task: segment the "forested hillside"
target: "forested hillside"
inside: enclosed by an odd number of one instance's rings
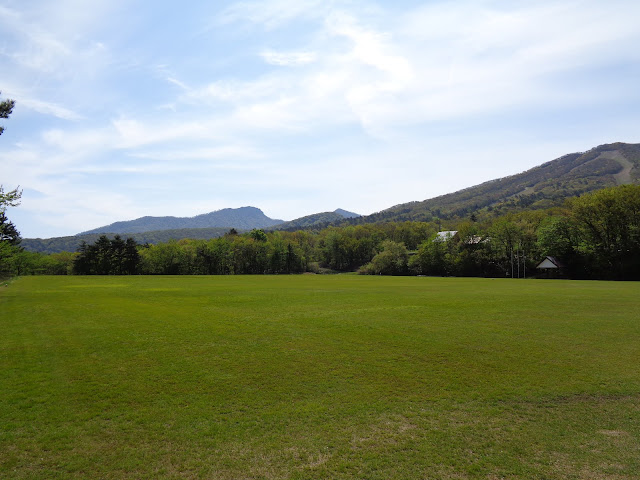
[[[285,230],[294,231],[300,229],[305,229],[333,223],[338,223],[346,219],[358,218],[361,215],[341,209],[338,209],[332,212],[325,212],[309,215],[271,227],[275,230]]]
[[[267,228],[281,223],[284,221],[267,217],[260,209],[253,207],[243,207],[239,208],[228,208],[192,217],[175,217],[171,216],[161,217],[146,216],[134,220],[117,222],[81,233],[80,235],[106,233],[117,234],[129,234],[163,230],[206,228],[231,228],[242,229]]]
[[[206,240],[219,237],[228,232],[228,228],[194,228],[190,229],[161,230],[125,235],[132,238],[139,244],[153,244],[186,238]],[[56,253],[66,251],[73,252],[77,250],[82,243],[92,244],[98,240],[101,234],[85,234],[73,236],[59,237],[45,239],[22,239],[20,246],[28,251],[46,253]],[[116,234],[107,234],[108,238],[113,239]]]
[[[614,143],[600,146],[583,153],[568,154],[519,174],[491,181],[456,192],[426,200],[399,205],[368,216],[363,216],[340,209],[311,215],[287,222],[271,219],[256,207],[226,209],[190,218],[164,217],[146,217],[126,222],[119,222],[90,231],[92,236],[63,237],[48,239],[24,239],[22,245],[26,250],[48,253],[76,250],[82,240],[90,243],[96,240],[101,232],[110,234],[112,239],[115,233],[131,236],[139,243],[157,243],[185,238],[208,239],[219,237],[231,228],[238,230],[264,229],[293,231],[300,230],[319,230],[332,226],[342,226],[388,222],[422,221],[440,225],[465,219],[476,221],[497,218],[506,214],[560,207],[569,199],[610,186],[625,184],[640,184],[640,144]],[[218,228],[201,228],[202,225],[216,223]]]
[[[0,264],[0,272],[9,275],[74,273],[79,274],[271,274],[311,272],[318,273],[357,271],[362,274],[515,277],[537,275],[536,267],[545,256],[555,258],[560,269],[555,274],[576,278],[630,280],[640,280],[640,185],[623,185],[604,189],[571,199],[562,207],[517,212],[478,220],[440,220],[436,222],[387,222],[292,232],[284,231],[265,232],[259,228],[240,235],[232,229],[220,237],[207,240],[184,239],[139,246],[134,239],[101,236],[93,245],[81,244],[76,253],[65,252],[48,255],[15,249]],[[438,235],[443,230],[449,231],[447,236]]]
[[[464,218],[472,215],[476,217],[489,215],[494,216],[516,211],[541,209],[562,205],[566,199],[607,187],[640,182],[640,144],[614,143],[600,146],[583,153],[571,153],[519,174],[494,180],[449,194],[422,201],[398,205],[374,214],[346,221],[351,224],[370,223],[385,221],[430,221],[437,218],[443,219]]]

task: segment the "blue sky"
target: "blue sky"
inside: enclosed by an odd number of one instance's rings
[[[107,0],[0,0],[0,91],[18,103],[0,138],[0,182],[7,190],[19,185],[24,189],[22,205],[7,212],[25,238],[68,235],[117,221],[148,215],[191,216],[228,207],[257,206],[272,218],[290,219],[339,207],[366,215],[408,201],[421,200],[519,172],[568,153],[616,141],[640,143],[640,3],[634,0],[590,1],[367,1],[268,0],[257,2]]]

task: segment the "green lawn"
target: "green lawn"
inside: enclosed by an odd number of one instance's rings
[[[303,275],[297,276],[179,277],[22,277],[0,288],[0,478],[15,479],[95,478],[330,479],[637,479],[640,475],[640,283]]]

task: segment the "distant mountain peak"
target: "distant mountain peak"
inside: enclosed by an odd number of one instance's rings
[[[134,220],[117,222],[82,233],[78,235],[100,233],[124,234],[141,233],[152,231],[168,230],[192,228],[234,228],[244,230],[250,230],[256,228],[267,228],[283,223],[283,220],[269,218],[258,208],[250,206],[236,208],[226,208],[192,217],[175,217],[171,216],[161,217],[145,216]]]
[[[362,216],[362,215],[339,208],[333,211],[333,213],[340,215],[345,218],[356,218]]]

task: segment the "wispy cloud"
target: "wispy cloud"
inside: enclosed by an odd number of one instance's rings
[[[59,105],[34,98],[23,98],[19,95],[15,96],[20,105],[46,115],[50,115],[65,120],[77,121],[83,119],[83,116],[69,109]]]
[[[271,50],[266,50],[260,54],[265,61],[266,62],[272,65],[283,66],[298,66],[310,64],[316,61],[316,54],[313,52],[278,52]]]
[[[362,2],[358,0],[270,0],[226,3],[222,8],[201,1],[179,8],[165,1],[153,4],[98,0],[88,9],[80,0],[0,4],[0,64],[3,94],[19,101],[1,142],[2,183],[16,183],[42,193],[38,199],[24,199],[22,211],[62,211],[67,230],[119,220],[123,213],[157,214],[168,209],[219,208],[249,204],[275,209],[274,216],[289,217],[340,207],[368,213],[402,201],[418,200],[504,174],[513,173],[572,150],[608,140],[640,141],[632,126],[638,124],[639,4],[630,0],[509,2],[464,0],[455,2]],[[157,11],[169,12],[177,25],[202,25],[213,8],[219,8],[206,34],[172,34],[169,42]],[[185,191],[179,200],[165,198],[176,184]],[[46,220],[39,214],[25,232]],[[66,206],[72,197],[90,200]]]
[[[333,1],[313,0],[299,0],[295,2],[291,2],[287,0],[270,0],[262,2],[237,2],[226,8],[218,17],[219,23],[249,22],[255,24],[259,24],[263,26],[267,29],[274,29],[282,26],[292,21],[300,19],[313,19],[323,15],[327,10],[331,8]]]

